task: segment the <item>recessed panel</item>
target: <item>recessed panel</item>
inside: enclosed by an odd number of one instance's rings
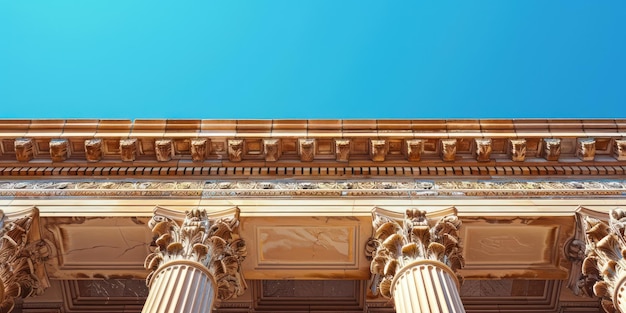
[[[355,240],[356,226],[338,226],[334,227],[314,226],[281,226],[277,227],[261,226],[257,228],[258,248],[258,266],[279,266],[334,265],[355,265]]]
[[[553,263],[554,248],[558,227],[552,226],[528,226],[504,225],[500,226],[492,225],[477,226],[473,225],[465,225],[465,246],[464,255],[467,266],[486,265],[498,264],[499,265],[514,265],[527,266],[541,264],[549,264]]]
[[[120,266],[136,266],[140,264],[150,252],[147,247],[150,241],[149,233],[144,225],[140,226],[99,226],[83,227],[72,225],[59,227],[61,243],[62,267],[85,266],[93,264],[108,264]],[[142,238],[142,241],[137,241],[136,238]]]
[[[50,278],[55,279],[120,278],[131,278],[144,279],[147,273],[143,265],[145,258],[150,252],[149,246],[153,238],[150,229],[146,224],[149,219],[142,217],[112,217],[106,218],[98,217],[44,218],[43,230],[43,236],[46,241],[54,244],[53,252],[46,262],[46,269]]]

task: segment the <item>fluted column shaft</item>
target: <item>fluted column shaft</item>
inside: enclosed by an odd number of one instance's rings
[[[149,294],[141,313],[210,313],[212,309],[216,296],[216,284],[214,279],[207,269],[202,264],[191,261],[179,260],[163,264],[161,268],[157,270],[151,282]]]
[[[392,291],[396,312],[401,313],[456,313],[465,312],[458,291],[459,283],[456,277],[449,267],[442,263],[437,261],[427,260],[418,260],[402,268],[395,277],[392,283]]]

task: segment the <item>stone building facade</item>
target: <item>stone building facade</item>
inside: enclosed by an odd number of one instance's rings
[[[626,196],[626,120],[597,120],[11,120],[0,121],[0,200],[2,233],[0,251],[0,312],[372,312],[624,312],[625,244],[624,236]]]

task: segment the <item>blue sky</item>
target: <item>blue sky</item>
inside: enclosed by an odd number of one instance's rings
[[[574,118],[599,117],[607,118],[626,117],[626,1],[513,1],[376,1],[326,0],[161,2],[157,1],[0,1],[0,118],[9,118],[330,118],[502,118],[547,117]]]

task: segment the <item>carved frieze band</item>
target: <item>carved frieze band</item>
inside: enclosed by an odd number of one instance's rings
[[[0,210],[0,313],[12,312],[17,297],[23,298],[40,294],[49,286],[48,279],[45,271],[44,264],[49,254],[49,250],[46,244],[41,240],[39,232],[39,212],[35,207],[22,211],[13,213],[9,216]]]
[[[578,283],[578,287],[585,293],[590,294],[592,293],[601,298],[602,306],[607,313],[622,312],[626,307],[625,299],[626,259],[626,244],[624,234],[626,226],[626,212],[618,208],[611,211],[608,223],[595,217],[587,215],[582,220],[585,232],[585,258],[582,264],[582,276]]]
[[[166,267],[169,262],[181,260],[196,262],[200,266],[206,267],[215,280],[219,299],[224,300],[242,295],[247,286],[241,270],[241,264],[247,254],[245,242],[238,236],[239,216],[239,209],[234,209],[217,216],[209,216],[205,210],[197,210],[187,211],[181,224],[176,222],[177,212],[169,210],[158,208],[149,225],[152,229],[156,246],[155,251],[148,256],[145,261],[145,268],[151,271],[146,280],[149,287],[154,274],[162,267]]]
[[[265,181],[243,180],[207,181],[123,181],[95,180],[93,181],[10,181],[0,182],[0,196],[21,197],[51,197],[55,196],[74,197],[92,196],[97,197],[179,197],[183,198],[216,197],[232,198],[266,196],[313,197],[353,197],[371,196],[424,198],[441,197],[564,197],[621,197],[626,191],[626,180],[607,181],[498,181],[418,180],[381,181],[373,180],[341,180],[313,181],[295,180]]]
[[[369,138],[365,143],[367,150],[363,150],[356,140],[348,138],[334,138],[334,147],[324,153],[334,153],[335,160],[339,162],[347,162],[354,158],[355,148],[359,147],[359,153],[366,152],[372,162],[383,162],[388,160],[388,155],[403,155],[405,160],[412,162],[421,162],[426,145],[431,145],[430,152],[437,151],[442,161],[452,162],[458,159],[457,153],[468,152],[467,148],[462,148],[460,142],[466,139],[445,138],[433,140],[411,138],[399,139]],[[126,162],[135,161],[138,156],[143,154],[142,147],[147,140],[151,143],[147,145],[154,148],[154,158],[160,162],[166,162],[186,154],[195,162],[204,162],[212,154],[224,152],[231,162],[240,162],[248,158],[246,146],[249,139],[239,137],[235,139],[227,139],[225,151],[222,143],[214,152],[210,138],[189,138],[184,140],[186,148],[181,152],[177,150],[175,140],[170,138],[147,139],[129,138],[119,139],[119,159]],[[261,150],[255,150],[253,159],[257,161],[256,154],[260,155],[268,162],[279,161],[283,155],[286,139],[276,138],[261,139]],[[12,141],[15,158],[18,162],[28,162],[39,156],[37,138],[17,138]],[[68,160],[72,155],[71,151],[81,144],[65,138],[56,138],[48,140],[49,154],[53,162],[62,162]],[[527,140],[522,138],[512,138],[504,140],[498,138],[506,148],[498,148],[498,154],[507,154],[512,162],[525,162],[527,154]],[[536,155],[550,161],[559,161],[562,149],[562,138],[540,138],[540,142]],[[478,162],[487,162],[492,160],[492,152],[496,151],[494,139],[486,138],[473,138],[470,151]],[[87,162],[98,162],[102,160],[106,150],[109,156],[115,150],[105,149],[104,140],[100,138],[84,139],[84,157]],[[290,144],[303,162],[310,162],[316,159],[318,155],[315,138],[296,138],[294,144]],[[582,161],[593,161],[596,157],[596,138],[576,138],[574,155]],[[613,138],[603,144],[604,154],[609,154],[619,161],[626,161],[626,138]],[[433,144],[439,145],[437,149],[433,150]],[[326,155],[319,160],[327,160]],[[391,146],[397,147],[392,152]]]
[[[434,212],[428,216],[426,212],[418,209],[407,209],[400,222],[396,213],[377,208],[372,212],[374,233],[366,248],[366,254],[371,260],[370,270],[372,274],[370,287],[373,294],[381,293],[384,297],[391,298],[392,282],[396,274],[405,266],[419,260],[433,260],[443,263],[455,272],[464,265],[459,237],[460,220],[456,214],[456,209],[452,208],[438,212]],[[457,275],[460,281],[461,276]]]

